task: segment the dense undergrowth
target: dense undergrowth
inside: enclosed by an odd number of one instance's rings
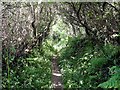
[[[50,58],[51,58],[50,56],[45,54],[46,46],[44,45],[45,46],[41,48],[43,49],[39,49],[39,47],[34,48],[29,55],[26,56],[28,57],[20,58],[18,59],[16,63],[17,63],[17,66],[10,68],[12,67],[8,66],[9,67],[9,71],[8,69],[6,73],[6,70],[3,71],[3,80],[2,87],[5,88],[11,89],[9,88],[21,90],[26,88],[27,89],[36,89],[36,90],[40,88],[51,88],[51,65]],[[9,63],[12,59],[13,58],[9,58]],[[20,65],[22,62],[22,66]]]
[[[61,70],[63,76],[62,76],[64,88],[79,88],[82,90],[102,90],[106,89],[107,90],[120,89],[120,46],[114,45],[109,43],[107,44],[99,43],[88,37],[83,37],[82,39],[80,35],[76,36],[69,36],[66,31],[69,29],[65,24],[63,24],[62,20],[58,20],[58,24],[52,27],[53,30],[48,37],[44,40],[43,40],[42,44],[38,47],[33,48],[31,52],[26,56],[23,58],[19,58],[11,67],[10,63],[14,61],[14,56],[9,56],[9,52],[7,50],[3,57],[6,64],[6,68],[3,68],[3,80],[2,87],[5,88],[16,88],[21,90],[23,88],[31,89],[46,88],[52,88],[51,83],[51,78],[52,74],[51,69],[51,58],[53,55],[57,55],[59,59],[59,66]]]
[[[106,89],[107,90],[120,89],[120,46],[109,44],[104,45],[96,43],[91,39],[86,37],[81,39],[80,36],[74,37],[70,37],[65,34],[61,33],[60,36],[55,39],[53,38],[55,37],[51,36],[45,40],[44,41],[41,46],[33,48],[31,52],[31,53],[27,55],[27,56],[23,58],[19,58],[16,63],[16,66],[9,66],[9,63],[12,62],[13,58],[6,54],[5,59],[6,64],[7,66],[5,71],[3,68],[3,80],[2,87],[5,88],[16,88],[21,90],[23,88],[31,89],[46,88],[52,88],[51,83],[51,58],[54,54],[59,56],[59,66],[61,70],[63,76],[62,76],[64,88],[79,88],[82,90],[102,90]],[[66,38],[63,37],[66,36]]]
[[[74,37],[76,38],[71,38],[68,40],[68,44],[66,48],[61,50],[61,56],[59,60],[59,65],[61,69],[63,76],[64,87],[67,88],[79,88],[82,90],[90,90],[107,89],[112,89],[119,88],[120,90],[120,55],[119,57],[120,51],[120,47],[109,44],[105,45],[98,45],[93,42],[95,41],[93,41],[88,38],[80,39],[80,37]]]
[[[40,88],[52,88],[51,83],[51,57],[55,54],[59,56],[59,66],[61,70],[62,74],[64,88],[79,88],[82,90],[100,90],[105,89],[109,90],[117,88],[115,89],[120,89],[120,55],[120,47],[110,44],[103,45],[99,45],[95,43],[91,39],[86,37],[87,38],[80,39],[79,35],[78,37],[68,37],[68,40],[63,41],[62,42],[57,40],[51,41],[51,38],[45,40],[42,44],[42,46],[34,48],[28,56],[24,58],[19,58],[17,64],[17,66],[13,67],[7,66],[7,72],[3,70],[3,88],[16,88],[21,90],[21,88],[37,89]],[[12,62],[12,57],[10,58],[8,63]],[[65,44],[66,42],[66,46],[62,47],[63,44]],[[7,64],[8,58],[5,58]]]
[[[59,64],[60,69],[61,69],[64,88],[78,88],[81,90],[120,90],[120,2],[83,2],[85,3],[77,2],[61,2],[57,3],[55,2],[45,3],[39,0],[39,2],[33,3],[27,3],[5,2],[1,3],[1,20],[2,24],[1,33],[2,46],[0,49],[2,52],[2,88],[19,90],[26,89],[24,90],[34,89],[38,90],[40,88],[52,88],[51,83],[51,75],[52,77],[51,68],[51,59],[54,55],[58,56]]]

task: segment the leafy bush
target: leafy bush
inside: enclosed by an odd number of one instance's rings
[[[51,86],[51,63],[48,57],[47,59],[44,52],[40,52],[40,50],[36,48],[34,48],[29,56],[24,58],[20,58],[16,61],[24,62],[24,66],[22,68],[19,64],[14,68],[10,68],[8,73],[7,70],[6,72],[5,70],[3,75],[4,75],[2,84],[3,88],[14,88],[12,89],[16,88],[21,90],[22,89],[26,88],[30,89],[32,88],[36,89],[41,88],[50,88]],[[9,76],[8,78],[8,74],[9,72]]]
[[[119,46],[116,46],[109,44],[102,46],[96,45],[93,43],[91,42],[93,41],[87,38],[81,39],[79,37],[75,37],[75,38],[68,40],[68,44],[66,48],[62,50],[61,51],[61,57],[59,61],[59,62],[63,76],[63,80],[65,88],[79,88],[83,90],[94,89],[99,89],[100,87],[104,87],[109,88],[109,87],[105,85],[107,85],[105,81],[106,81],[110,78],[111,74],[109,72],[109,68],[117,64],[115,63],[119,58],[115,55],[119,53]],[[112,88],[119,87],[117,85],[118,84],[119,86],[119,78],[117,82],[116,80],[119,76],[120,77],[118,74],[116,78],[113,74],[113,78],[115,78],[110,80],[112,80],[116,83],[115,87],[112,86]],[[105,82],[104,84],[101,83]],[[99,84],[99,88],[98,86]]]
[[[107,81],[102,83],[98,85],[98,87],[107,88],[116,88],[120,89],[120,67],[118,66],[115,66],[111,67],[109,71],[110,71],[111,76]]]

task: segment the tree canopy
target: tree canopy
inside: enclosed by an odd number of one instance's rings
[[[2,59],[2,87],[10,89],[13,88],[18,88],[21,90],[21,88],[53,88],[51,80],[51,64],[52,66],[51,58],[55,55],[57,55],[58,66],[60,69],[62,76],[63,84],[64,88],[80,88],[81,90],[104,89],[112,89],[110,90],[120,89],[120,2],[40,2],[42,3],[34,2],[27,2],[29,3],[21,2],[1,2],[2,8]]]

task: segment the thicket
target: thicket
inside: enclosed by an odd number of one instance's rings
[[[43,47],[40,51],[39,47],[35,47],[37,48],[33,48],[30,54],[29,53],[27,57],[17,59],[16,66],[9,67],[9,63],[12,62],[12,58],[9,57],[9,59],[8,58],[7,56],[5,60],[6,60],[10,60],[5,62],[8,62],[7,67],[8,68],[7,71],[8,71],[7,73],[5,69],[3,72],[3,79],[2,79],[3,81],[2,86],[3,88],[12,89],[16,89],[21,90],[26,88],[27,89],[34,89],[47,88],[51,88],[51,66],[50,57],[46,56],[44,52],[46,52],[42,49],[44,49]]]
[[[80,39],[80,37],[74,37],[76,38],[71,38],[67,41],[69,42],[66,48],[62,50],[61,51],[61,56],[59,59],[59,65],[60,65],[63,76],[63,81],[66,89],[67,88],[79,88],[83,90],[94,90],[99,89],[101,90],[102,88],[105,89],[111,89],[120,88],[120,60],[120,46],[116,46],[111,44],[103,45],[99,45],[95,43],[94,42],[94,41],[89,38]]]
[[[64,88],[79,88],[82,90],[103,90],[101,89],[111,90],[120,89],[120,22],[120,2],[109,3],[111,2],[96,2],[98,3],[90,2],[85,3],[77,2],[53,3],[17,3],[15,2],[11,3],[2,3],[2,36],[3,34],[2,41],[2,87],[9,89],[20,89],[27,88],[31,89],[48,88],[52,88],[51,83],[51,59],[53,55],[58,55],[59,64],[62,74]]]

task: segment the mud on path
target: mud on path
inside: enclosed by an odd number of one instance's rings
[[[54,90],[63,90],[62,79],[62,75],[58,66],[57,56],[53,56],[51,62],[52,60],[52,86]]]

